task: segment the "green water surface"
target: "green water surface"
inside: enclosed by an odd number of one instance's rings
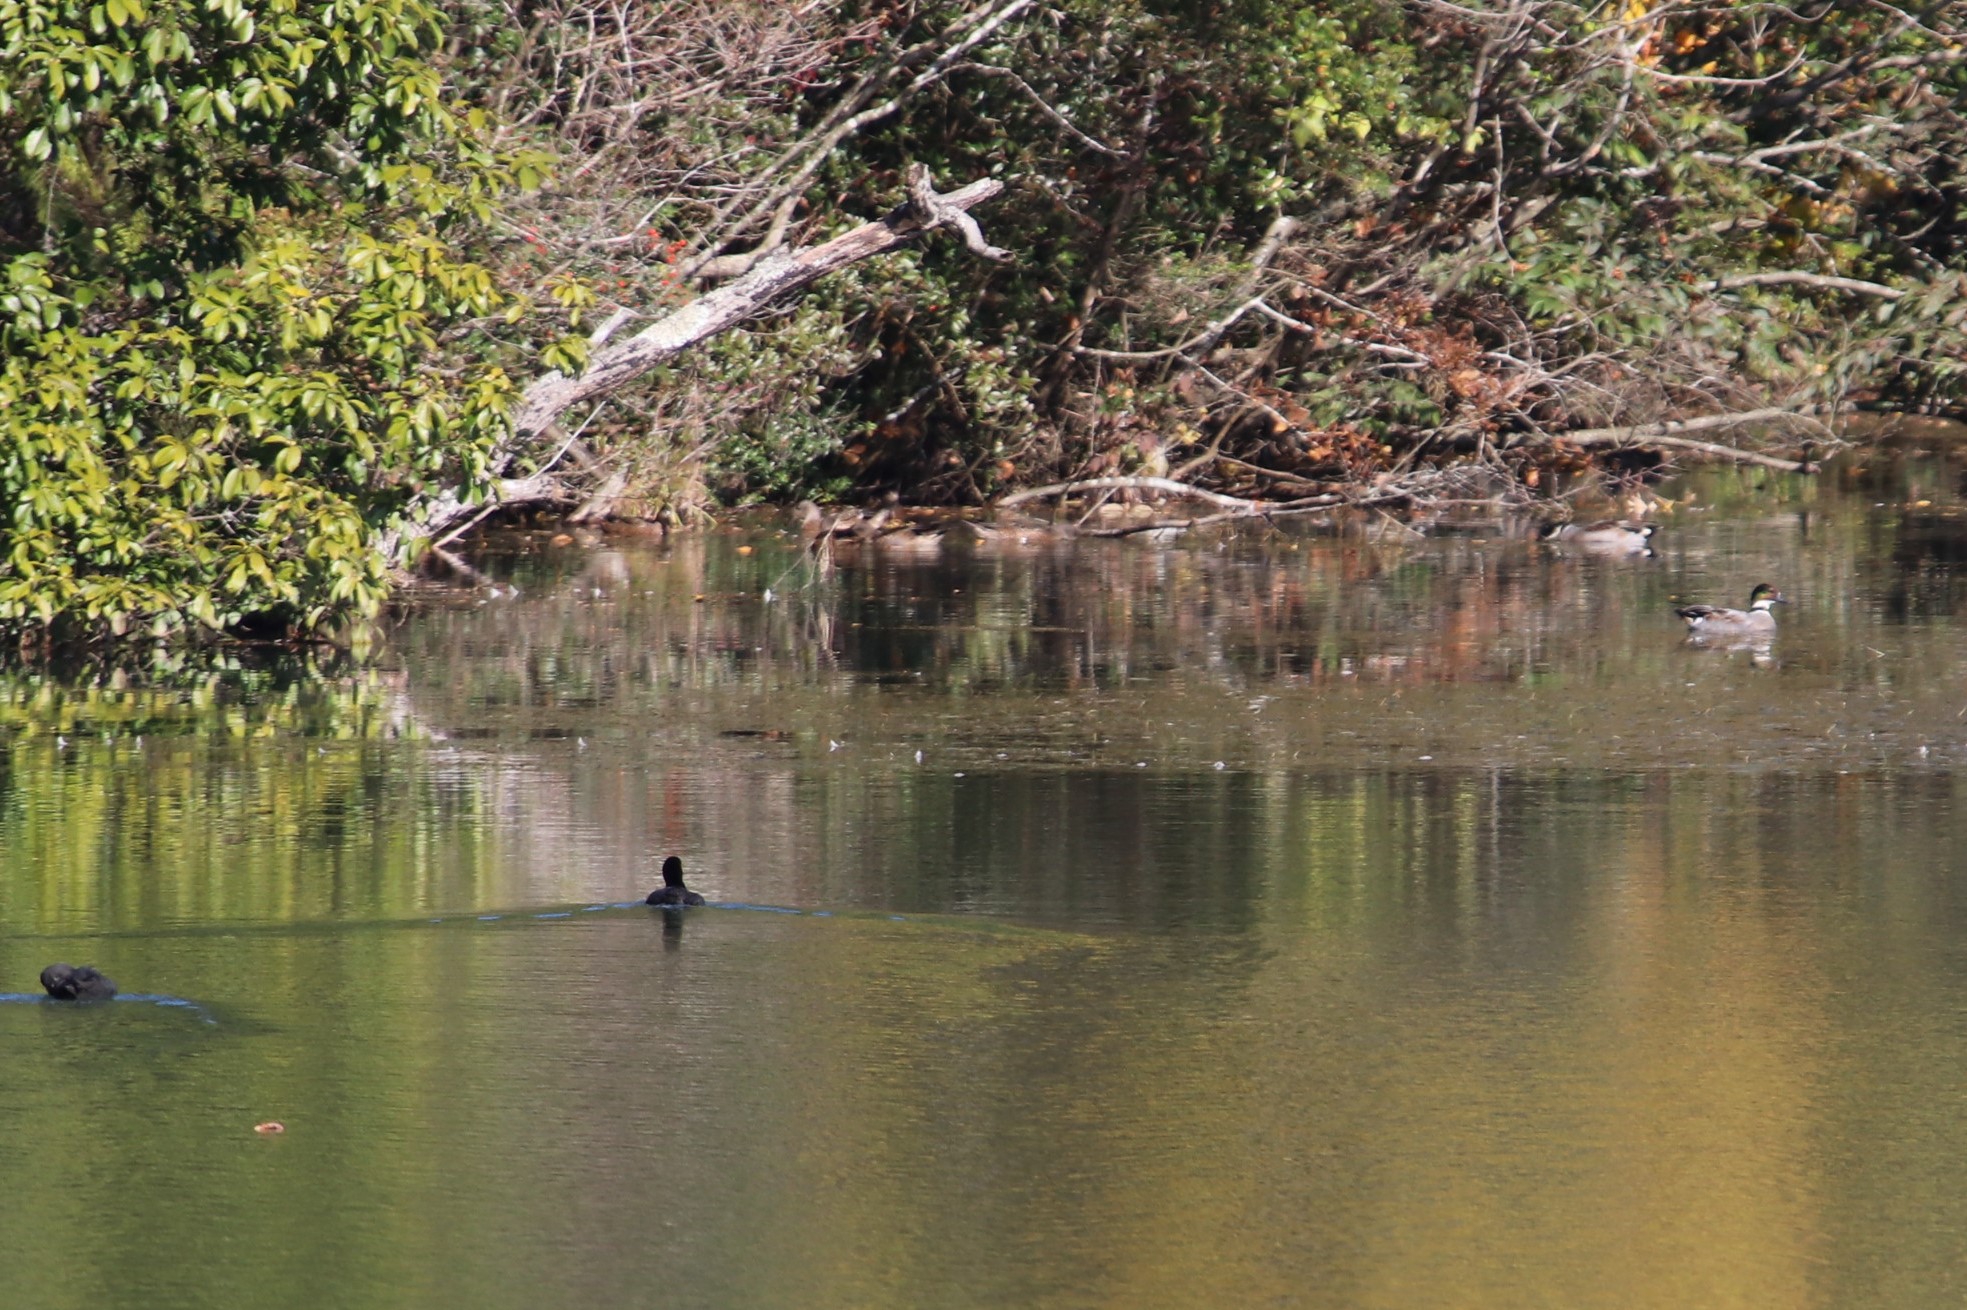
[[[1612,559],[1551,551],[1504,522],[1410,529],[1390,520],[1210,538],[844,554],[822,575],[769,523],[671,540],[554,545],[546,533],[501,537],[482,562],[519,593],[431,598],[397,616],[378,662],[243,655],[128,670],[86,664],[0,675],[0,1106],[0,1307],[81,1307],[1892,1306],[1957,1305],[1967,1290],[1967,838],[1955,773],[1967,756],[1967,529],[1945,459],[1900,451],[1805,480],[1710,474],[1662,520],[1658,559]],[[1670,610],[1677,600],[1741,600],[1764,579],[1794,598],[1768,650],[1690,648]],[[94,962],[142,999],[68,1007],[32,999],[42,964]],[[672,916],[636,904],[671,851],[715,906]]]

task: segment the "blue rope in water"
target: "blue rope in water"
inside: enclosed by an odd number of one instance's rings
[[[132,1003],[152,1005],[157,1007],[187,1010],[195,1014],[205,1023],[212,1026],[218,1026],[218,1020],[202,1005],[184,998],[159,994],[130,993],[118,995],[108,1001],[89,1001],[59,1000],[40,993],[0,993],[0,1003],[29,1004],[45,1004],[73,1008],[84,1008],[104,1004]]]

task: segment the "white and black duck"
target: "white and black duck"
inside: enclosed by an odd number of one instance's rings
[[[1691,605],[1676,608],[1675,613],[1687,623],[1691,635],[1702,637],[1764,638],[1773,636],[1777,628],[1771,606],[1788,601],[1769,583],[1759,583],[1752,589],[1748,609],[1742,610],[1710,605]]]

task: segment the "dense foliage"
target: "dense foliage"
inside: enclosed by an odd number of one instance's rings
[[[985,217],[995,240],[1020,252],[1016,269],[985,267],[951,246],[890,263],[597,415],[592,438],[674,500],[695,480],[723,496],[894,487],[913,497],[975,502],[1012,483],[1098,473],[1173,471],[1231,489],[1270,493],[1442,460],[1487,462],[1501,478],[1533,482],[1564,431],[1766,408],[1800,411],[1855,402],[1946,410],[1959,407],[1963,6],[1713,4],[1531,0],[1496,6],[1384,0],[1127,0],[1027,8],[917,91],[907,79],[1010,3],[735,5],[675,6],[646,28],[582,0],[512,9],[527,76],[504,94],[582,172],[540,229],[597,286],[635,305],[654,275],[778,238],[785,177],[814,169],[788,216],[796,236],[890,204],[903,162],[920,158],[951,179],[990,173],[1014,180],[1015,196]],[[853,128],[816,167],[810,147],[892,95],[902,107]]]
[[[376,607],[388,583],[369,535],[422,480],[482,477],[473,462],[502,429],[512,383],[493,357],[457,354],[444,334],[515,307],[486,268],[459,256],[459,235],[484,219],[490,199],[520,185],[527,162],[492,154],[450,106],[430,52],[443,35],[437,13],[416,0],[315,4],[289,0],[109,0],[93,4],[9,0],[0,6],[0,488],[10,512],[0,584],[0,625],[82,631],[235,626],[250,618],[307,628]]]
[[[229,627],[259,617],[304,630],[374,609],[389,579],[373,541],[435,487],[482,495],[513,472],[533,498],[594,511],[687,514],[718,499],[881,493],[974,504],[1015,483],[1115,472],[1167,473],[1250,494],[1283,494],[1436,464],[1479,465],[1515,486],[1571,455],[1564,433],[1743,410],[1803,411],[1848,403],[1961,408],[1965,5],[1659,3],[1226,0],[689,0],[647,9],[580,0],[375,0],[0,0],[0,485],[12,514],[0,569],[0,624],[16,630]],[[1011,190],[978,217],[1018,262],[994,266],[943,240],[865,265],[583,410],[543,450],[510,450],[507,413],[529,381],[741,272],[764,252],[819,239],[891,208],[915,160],[946,185],[997,175]]]

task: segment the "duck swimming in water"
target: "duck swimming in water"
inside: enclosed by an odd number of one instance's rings
[[[1542,538],[1546,542],[1575,547],[1590,553],[1620,555],[1651,555],[1650,538],[1656,530],[1655,525],[1618,521],[1602,521],[1586,524],[1570,523],[1554,524],[1543,531]]]
[[[1749,607],[1746,611],[1708,605],[1694,605],[1677,608],[1675,613],[1687,623],[1691,636],[1757,637],[1772,637],[1777,627],[1770,608],[1777,603],[1789,603],[1771,584],[1759,583],[1751,591]]]
[[[684,884],[682,863],[679,857],[671,856],[666,858],[662,866],[663,886],[651,892],[644,902],[649,905],[670,907],[689,906],[701,906],[706,903],[703,896],[686,888]]]
[[[59,1000],[93,1001],[110,999],[116,996],[117,989],[113,981],[91,966],[72,966],[65,963],[56,963],[46,967],[41,973],[40,982],[50,997]]]

